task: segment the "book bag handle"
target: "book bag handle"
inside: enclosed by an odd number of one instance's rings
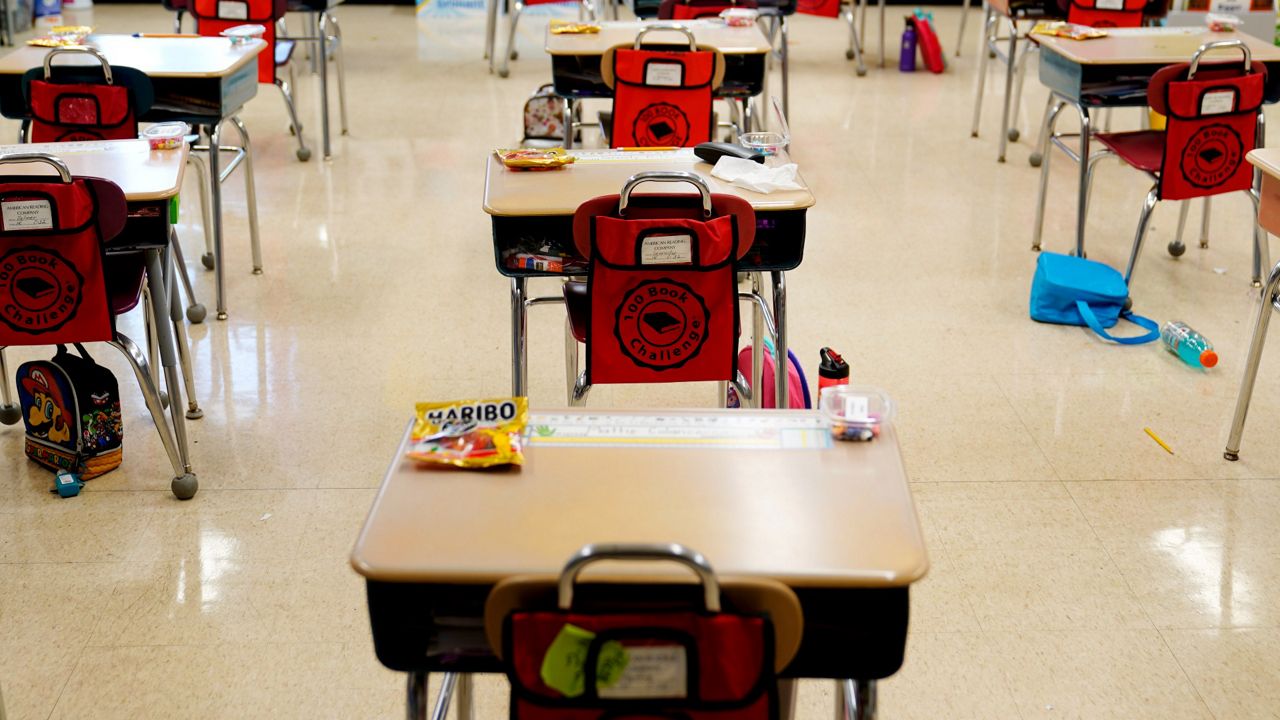
[[[571,609],[574,585],[578,575],[589,564],[603,560],[670,561],[685,565],[697,575],[703,587],[706,610],[711,613],[717,613],[721,611],[719,584],[709,562],[701,553],[676,543],[652,544],[592,544],[583,547],[569,559],[562,571],[558,581],[558,608],[566,611]]]
[[[1104,329],[1089,305],[1084,300],[1077,300],[1076,305],[1080,314],[1089,328],[1098,335],[1108,340],[1125,345],[1138,345],[1154,341],[1160,337],[1159,325],[1154,321],[1127,311],[1121,313],[1120,317],[1148,330],[1147,334],[1131,337],[1114,337]]]
[[[48,164],[55,168],[63,182],[69,184],[73,181],[69,168],[63,160],[48,153],[31,152],[29,153],[17,153],[0,156],[0,165],[7,164],[22,164],[39,162]]]
[[[683,33],[689,41],[689,51],[696,51],[697,47],[695,38],[693,33],[688,27],[678,24],[666,24],[664,25],[650,25],[641,30],[636,36],[634,43],[633,49],[640,50],[642,46],[642,38],[651,31],[671,31]]]
[[[52,59],[59,54],[88,54],[97,59],[102,68],[106,84],[113,85],[113,78],[110,64],[100,51],[94,48],[85,46],[70,46],[55,48],[46,54],[43,65],[44,73],[44,79],[47,81],[51,79],[52,71]]]
[[[77,342],[73,344],[82,358],[92,363],[96,364],[96,363],[81,343]],[[57,354],[60,355],[69,353],[65,344],[57,344]]]
[[[635,186],[645,182],[684,182],[694,185],[700,192],[704,217],[712,217],[712,202],[710,190],[706,183],[700,176],[688,171],[647,171],[633,175],[627,179],[619,195],[618,216],[623,217],[630,200],[630,195]]]

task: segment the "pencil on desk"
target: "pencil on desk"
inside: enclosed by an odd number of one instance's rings
[[[666,152],[679,150],[680,148],[676,146],[655,146],[651,147],[620,147],[615,149],[622,152],[657,152],[666,151]]]

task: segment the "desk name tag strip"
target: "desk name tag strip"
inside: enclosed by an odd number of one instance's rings
[[[617,416],[533,412],[530,417],[528,441],[531,445],[574,447],[633,447],[803,450],[826,449],[831,447],[830,431],[820,417],[808,415],[786,416],[782,414],[651,415]]]
[[[576,164],[633,163],[640,164],[677,160],[687,161],[693,163],[699,161],[692,148],[683,148],[676,150],[657,150],[629,151],[608,149],[596,150],[572,150],[568,153],[574,157]]]

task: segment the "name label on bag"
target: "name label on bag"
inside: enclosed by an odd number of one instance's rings
[[[4,230],[9,231],[22,229],[31,230],[52,229],[54,226],[51,205],[48,200],[40,199],[18,200],[0,203],[0,218],[3,222]]]
[[[677,87],[681,85],[683,72],[683,65],[678,63],[656,63],[646,65],[645,84],[652,86],[670,86]]]
[[[687,697],[687,661],[685,647],[678,645],[665,646],[626,646],[627,663],[620,676],[610,685],[597,687],[598,697],[608,699],[637,699],[682,698]]]
[[[664,265],[689,264],[693,263],[692,252],[692,236],[687,234],[673,235],[652,235],[644,238],[641,247],[641,265]]]
[[[1207,115],[1230,113],[1234,108],[1235,92],[1230,90],[1207,92],[1201,99],[1200,115]]]
[[[237,0],[219,0],[217,7],[217,14],[220,19],[233,20],[248,20],[248,3]]]
[[[1095,4],[1097,9],[1108,10],[1124,10],[1124,0],[1097,0]]]

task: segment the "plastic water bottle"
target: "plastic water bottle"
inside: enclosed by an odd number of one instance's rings
[[[1210,341],[1183,322],[1179,321],[1166,322],[1161,331],[1161,339],[1166,349],[1175,354],[1189,366],[1197,368],[1212,368],[1218,363],[1218,357]]]
[[[820,351],[819,380],[819,398],[825,388],[837,385],[848,385],[850,372],[848,365],[837,352],[828,347],[822,347]]]
[[[915,72],[917,48],[917,35],[913,24],[907,23],[901,37],[900,68],[900,72]]]

